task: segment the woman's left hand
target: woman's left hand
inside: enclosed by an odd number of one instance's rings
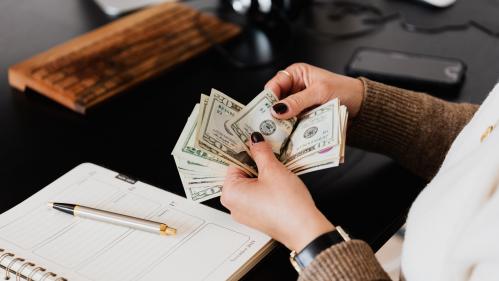
[[[229,167],[223,188],[221,199],[222,204],[229,209],[234,219],[239,222],[262,231],[282,243],[287,247],[298,252],[314,239],[324,233],[334,230],[334,227],[317,208],[307,188],[301,180],[276,159],[269,144],[264,141],[263,136],[259,133],[253,133],[250,147],[252,156],[258,167],[259,174],[258,178],[248,178],[245,173],[235,167]]]

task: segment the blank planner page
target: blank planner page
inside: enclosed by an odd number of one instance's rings
[[[0,273],[7,266],[14,271],[20,269],[23,276],[29,276],[38,265],[46,271],[37,270],[32,276],[33,280],[55,280],[60,277],[71,280],[216,280],[237,279],[271,248],[271,239],[258,231],[237,223],[227,214],[209,207],[192,202],[184,198],[89,163],[80,165],[20,204],[0,216],[0,248],[12,254],[0,259]],[[48,202],[72,203],[111,211],[164,223],[178,230],[175,236],[165,236],[69,215],[47,207]],[[48,272],[55,273],[44,276]]]

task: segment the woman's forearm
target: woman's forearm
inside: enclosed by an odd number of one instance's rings
[[[426,94],[409,91],[361,78],[364,84],[364,95],[361,109],[349,128],[349,132],[347,140],[347,144],[389,156],[417,175],[429,180],[435,175],[443,161],[446,154],[455,138],[472,117],[478,108],[478,105],[462,103],[453,103],[444,101]]]

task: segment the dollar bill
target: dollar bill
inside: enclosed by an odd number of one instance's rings
[[[297,169],[294,171],[293,172],[297,175],[301,175],[309,173],[316,171],[322,170],[339,166],[340,162],[337,160],[330,162],[327,163],[317,164],[310,166],[306,168]]]
[[[202,144],[199,141],[200,139],[201,125],[203,121],[203,116],[204,118],[206,108],[208,104],[209,98],[210,97],[204,94],[201,94],[200,99],[198,116],[197,117],[195,142],[195,146],[202,148]]]
[[[216,197],[220,196],[222,188],[222,183],[218,182],[201,184],[193,184],[189,182],[189,178],[179,169],[179,175],[187,198],[195,202],[202,202],[210,199]],[[174,155],[174,159],[178,167],[177,161],[179,159]]]
[[[223,185],[222,184],[219,184],[215,185],[209,185],[198,187],[193,187],[189,189],[190,194],[187,196],[193,201],[198,202],[202,202],[212,198],[218,197],[222,194],[221,193]]]
[[[229,163],[223,159],[207,151],[200,148],[195,145],[197,123],[200,106],[196,104],[172,152],[185,191],[188,198],[194,201],[201,202],[220,195],[221,187],[213,188],[216,186],[220,186]],[[219,190],[218,194],[213,193],[214,190]],[[208,191],[202,192],[203,188]],[[195,187],[195,193],[193,190]]]
[[[243,166],[240,166],[237,161],[234,161],[227,157],[223,152],[213,148],[213,147],[207,145],[201,141],[201,125],[203,122],[203,120],[207,118],[206,109],[208,105],[209,100],[209,96],[201,94],[200,100],[199,113],[197,118],[195,146],[221,158],[231,164],[238,165],[243,171],[249,175],[255,175],[250,170]]]
[[[250,135],[254,132],[260,132],[270,144],[274,153],[279,158],[296,123],[296,118],[292,118],[288,120],[280,120],[273,117],[271,113],[271,107],[280,100],[278,99],[271,90],[266,89],[260,93],[257,97],[250,102],[245,108],[235,115],[229,123],[230,128],[232,129],[238,140],[240,145],[249,151],[248,142],[249,144]]]
[[[340,142],[341,150],[340,163],[344,163],[345,154],[346,142],[347,125],[348,115],[348,111],[346,106],[342,105],[341,107],[340,105],[340,110],[341,130],[341,135]]]
[[[270,144],[275,155],[290,171],[298,175],[338,166],[345,160],[345,144],[348,113],[345,106],[340,105],[340,101],[336,99],[305,113],[298,118],[294,118],[287,120],[278,120],[271,115],[271,108],[279,99],[269,90],[265,90],[258,95],[246,106],[226,95],[216,90],[212,90],[209,96],[201,94],[200,103],[195,105],[172,152],[185,193],[187,198],[195,202],[201,202],[220,196],[222,191],[228,165],[236,165],[250,176],[256,176],[258,173],[255,162],[250,157],[249,141],[251,133],[259,131]]]
[[[302,174],[314,171],[333,167],[337,166],[344,161],[345,142],[346,132],[346,127],[348,114],[345,106],[339,106],[339,121],[337,126],[338,130],[337,131],[339,135],[338,143],[333,146],[329,146],[320,149],[292,163],[286,164],[286,167],[293,172],[297,174]]]
[[[199,112],[199,104],[196,104],[172,152],[172,154],[180,158],[187,158],[191,159],[193,163],[212,168],[225,170],[229,163],[213,154],[195,146],[195,132],[196,128],[197,116]]]
[[[189,183],[189,180],[183,173],[179,172],[180,177],[187,198],[195,202],[201,202],[220,196],[222,190],[223,182],[203,183],[195,184]],[[174,155],[174,159],[176,158]]]
[[[203,118],[199,134],[199,142],[215,150],[246,170],[251,172],[253,175],[257,175],[256,165],[248,153],[243,145],[239,143],[233,132],[229,129],[228,122],[240,111],[245,107],[235,100],[218,91],[213,89],[210,95]]]
[[[334,99],[319,107],[305,114],[301,117],[286,146],[286,149],[282,155],[280,160],[286,165],[289,165],[309,155],[324,149],[330,148],[339,144],[340,125],[338,121],[340,119],[339,104],[337,99]]]
[[[321,150],[314,154],[308,156],[297,161],[292,164],[285,166],[290,170],[294,172],[298,170],[301,170],[316,166],[319,164],[324,164],[336,162],[340,160],[341,156],[341,147],[338,145]]]

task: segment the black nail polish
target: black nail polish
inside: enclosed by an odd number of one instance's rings
[[[251,135],[251,139],[252,143],[257,143],[265,140],[264,139],[264,138],[261,133],[257,132],[253,132]]]
[[[274,105],[273,104],[273,109],[276,113],[281,114],[283,114],[287,112],[288,110],[288,108],[286,104],[282,103],[278,103]]]

